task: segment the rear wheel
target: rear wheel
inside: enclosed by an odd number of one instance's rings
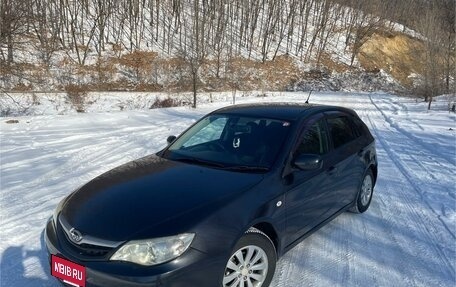
[[[225,271],[222,284],[223,287],[268,287],[272,279],[275,270],[276,262],[276,253],[274,245],[268,236],[257,229],[251,228],[238,242],[235,247],[233,252],[226,265]]]
[[[355,205],[349,210],[356,213],[362,213],[366,211],[369,207],[372,199],[374,184],[373,174],[371,169],[369,169],[364,176],[363,180],[359,189],[358,196]]]

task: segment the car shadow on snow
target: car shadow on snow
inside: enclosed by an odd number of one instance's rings
[[[10,246],[2,253],[0,261],[0,286],[42,287],[60,286],[57,282],[52,279],[50,275],[50,268],[44,240],[44,230],[40,235],[40,244],[41,248],[38,250],[28,250],[23,246]],[[27,275],[28,271],[31,267],[33,275]],[[44,274],[39,277],[35,274]]]

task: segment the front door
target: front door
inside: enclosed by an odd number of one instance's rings
[[[295,168],[290,177],[290,182],[285,197],[285,205],[287,209],[287,239],[285,244],[288,245],[294,242],[331,215],[334,205],[337,200],[337,171],[334,167],[335,163],[329,149],[329,145],[328,134],[324,117],[320,117],[309,121],[305,126],[301,134],[300,139],[293,153],[293,159],[303,154],[310,154],[319,155],[324,163],[321,169],[309,171],[305,171]]]

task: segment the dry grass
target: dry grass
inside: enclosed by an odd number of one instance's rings
[[[140,51],[134,51],[134,52],[120,56],[119,63],[127,67],[144,70],[150,69],[150,68],[153,64],[154,60],[156,59],[158,55],[156,52]]]
[[[12,91],[17,92],[28,92],[33,90],[33,86],[32,84],[28,84],[20,83],[18,84],[12,88]]]
[[[65,86],[65,90],[70,101],[75,108],[78,113],[82,113],[85,112],[84,106],[85,98],[86,94],[87,96],[87,88],[83,86],[70,84],[70,85]]]
[[[340,73],[346,72],[353,69],[348,65],[340,62],[336,62],[336,61],[332,59],[331,55],[325,52],[322,52],[320,60],[322,65],[328,69],[328,70],[333,71]]]
[[[170,98],[172,97],[168,97],[164,99],[162,99],[156,98],[154,102],[150,107],[150,109],[161,108],[166,108],[170,107],[181,106],[182,104],[181,102],[175,99]]]
[[[273,60],[264,62],[251,60],[242,58],[235,58],[228,63],[228,69],[227,82],[232,86],[237,84],[241,90],[259,89],[280,90],[284,90],[288,85],[301,77],[302,73],[295,64],[293,58],[286,55],[282,55]]]
[[[38,65],[16,65],[8,67],[0,64],[0,71],[1,75],[16,74],[19,70],[26,71],[30,81],[22,81],[26,84],[18,84],[12,88],[16,91],[31,91],[42,88],[36,83],[45,82],[51,76],[59,82],[53,88],[62,91],[73,92],[75,85],[68,85],[77,82],[83,83],[76,86],[82,89],[79,93],[86,91],[105,91],[186,92],[192,90],[192,82],[188,65],[182,57],[160,58],[156,52],[138,51],[122,55],[122,47],[115,46],[115,52],[119,52],[118,57],[100,57],[95,64],[80,66],[74,60],[67,57],[59,61],[60,72],[56,75],[52,71]],[[205,61],[199,71],[198,90],[210,92],[234,89],[239,90],[269,90],[273,91],[284,90],[297,81],[308,79],[317,79],[328,76],[333,71],[341,73],[357,69],[333,59],[330,54],[323,53],[320,58],[320,68],[314,71],[306,72],[300,69],[296,58],[285,55],[278,56],[273,60],[264,62],[238,57],[233,58],[226,62],[217,63],[215,59]],[[403,85],[410,86],[412,80],[408,77],[412,73],[421,74],[423,69],[424,46],[421,41],[399,33],[388,33],[376,32],[371,37],[361,48],[358,57],[362,67],[369,72],[378,72],[382,69],[388,72]],[[217,64],[220,64],[218,77],[217,74]],[[33,86],[27,83],[32,82]]]

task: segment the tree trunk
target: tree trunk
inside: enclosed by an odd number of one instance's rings
[[[450,89],[450,76],[451,66],[450,61],[451,63],[451,58],[452,44],[451,33],[449,33],[448,39],[448,43],[446,59],[446,71],[445,76],[446,92],[449,93]]]
[[[197,72],[193,71],[192,73],[193,95],[193,103],[192,108],[196,108],[197,102],[196,103],[197,97]]]
[[[11,32],[7,37],[8,41],[7,39],[7,60],[8,64],[12,64],[14,59],[13,58],[13,38]]]

